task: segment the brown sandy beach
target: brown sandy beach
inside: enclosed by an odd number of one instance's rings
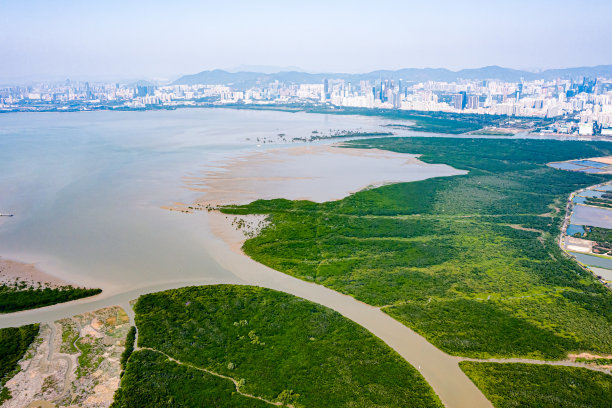
[[[72,283],[60,278],[44,272],[39,269],[35,265],[7,259],[0,257],[0,284],[12,284],[19,281],[32,285],[38,286],[39,282],[42,286],[51,287],[57,287],[70,285]]]

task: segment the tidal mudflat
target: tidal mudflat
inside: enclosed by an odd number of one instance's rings
[[[65,281],[58,277],[45,273],[32,264],[26,264],[21,262],[0,258],[0,284],[14,284],[17,282],[21,282],[31,286],[36,286],[39,284],[46,287],[57,287],[69,285],[70,282]]]
[[[235,158],[221,165],[219,169],[209,172],[202,177],[187,178],[187,183],[190,188],[205,193],[196,202],[202,205],[246,204],[259,199],[270,199],[307,200],[321,202],[342,199],[350,194],[369,187],[376,187],[387,184],[422,180],[434,177],[453,176],[467,173],[443,164],[430,164],[420,161],[416,155],[403,154],[375,149],[359,149],[336,146],[319,145],[267,150],[260,152],[249,153]]]
[[[96,300],[114,298],[114,302],[123,304],[142,293],[190,284],[218,282],[236,283],[241,280],[217,263],[211,255],[218,245],[209,230],[206,217],[187,217],[160,208],[175,201],[191,202],[202,194],[185,188],[182,177],[216,169],[233,158],[247,153],[296,144],[262,143],[257,140],[276,140],[279,133],[290,139],[308,136],[314,132],[329,133],[339,129],[350,131],[383,131],[385,122],[375,118],[346,117],[297,113],[240,111],[223,109],[207,110],[192,110],[133,112],[90,112],[27,114],[4,114],[0,116],[0,210],[15,217],[0,217],[0,257],[31,264],[49,276],[44,279],[71,283],[76,286],[102,288],[103,292]],[[80,307],[51,316],[39,309],[37,318],[52,321],[87,311]],[[0,318],[0,325],[20,323],[13,315]],[[100,303],[90,303],[91,310],[105,306]],[[91,299],[79,302],[95,302]]]
[[[392,347],[421,372],[447,406],[489,407],[490,403],[458,367],[456,359],[445,354],[408,328],[376,308],[321,286],[299,280],[264,266],[233,250],[210,231],[208,217],[201,213],[188,216],[161,208],[175,201],[191,203],[203,194],[183,182],[210,172],[223,171],[227,163],[256,150],[276,149],[282,145],[258,145],[256,137],[283,133],[292,137],[333,129],[379,131],[385,122],[374,118],[347,117],[273,112],[254,112],[215,110],[184,110],[169,112],[104,112],[3,115],[0,142],[0,170],[7,176],[0,179],[0,209],[16,215],[0,223],[0,255],[34,264],[46,273],[80,285],[103,288],[103,293],[93,299],[84,299],[35,310],[23,311],[0,317],[0,327],[18,326],[36,322],[49,322],[113,305],[120,305],[131,315],[129,301],[143,294],[182,286],[227,283],[251,284],[284,291],[330,307],[365,327]],[[384,177],[368,177],[368,181],[346,186],[336,197],[373,185],[460,173],[448,166],[432,171],[411,155],[390,156]],[[367,154],[355,158],[360,164],[349,168],[357,175],[376,171],[358,166],[372,165],[375,159]],[[337,163],[337,153],[321,155]],[[298,159],[304,166],[309,160]]]

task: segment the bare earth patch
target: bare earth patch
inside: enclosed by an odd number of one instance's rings
[[[107,407],[112,403],[114,394],[119,385],[120,365],[119,360],[125,345],[125,338],[130,327],[129,318],[120,307],[114,306],[42,325],[40,333],[20,363],[21,371],[6,384],[14,398],[3,403],[2,408],[45,407],[69,407],[98,408]]]
[[[612,370],[612,364],[607,364],[599,365],[594,362],[598,359],[603,359],[612,360],[612,355],[598,355],[584,352],[577,354],[569,354],[568,357],[570,361],[574,362],[578,359],[584,363],[593,366],[597,366],[602,369],[608,370]],[[587,360],[593,360],[592,364]]]
[[[211,211],[208,213],[211,232],[220,238],[235,252],[241,253],[242,246],[247,239],[257,236],[262,229],[266,227],[269,223],[266,219],[267,215],[250,214],[248,215],[230,215],[224,214],[218,211]]]

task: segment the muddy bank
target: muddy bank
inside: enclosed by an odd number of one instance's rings
[[[73,283],[55,276],[51,275],[40,270],[34,265],[7,259],[0,257],[0,284],[15,284],[17,281],[25,283],[31,286],[38,286],[38,284],[47,287],[59,287],[73,284]]]
[[[422,374],[447,407],[475,407],[493,407],[482,393],[461,370],[458,365],[461,358],[448,355],[429,343],[426,339],[375,307],[317,284],[301,280],[277,271],[254,261],[240,250],[246,237],[244,233],[236,228],[236,220],[241,218],[233,215],[227,215],[214,211],[208,212],[211,228],[223,242],[215,253],[216,261],[249,284],[277,290],[292,294],[323,305],[332,309],[366,328],[396,351]]]
[[[245,154],[221,164],[217,170],[207,172],[200,177],[185,177],[185,184],[192,190],[204,193],[195,203],[201,205],[244,204],[260,199],[269,199],[282,198],[293,200],[303,199],[318,202],[322,202],[341,199],[351,194],[366,188],[401,182],[417,181],[435,177],[459,175],[467,172],[442,164],[430,164],[420,161],[416,155],[404,154],[374,149],[343,148],[337,145],[332,146],[319,145],[267,150]]]

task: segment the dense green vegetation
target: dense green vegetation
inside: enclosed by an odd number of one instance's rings
[[[608,374],[577,367],[551,366],[546,365],[498,363],[479,363],[463,361],[459,364],[463,370],[483,392],[496,408],[517,407],[583,408],[609,407],[612,400],[612,377]]]
[[[272,105],[224,104],[221,108],[227,108],[253,110],[269,110],[291,112],[303,112],[323,114],[348,115],[374,116],[394,120],[407,120],[415,123],[409,128],[416,131],[452,134],[459,134],[478,130],[486,126],[503,126],[509,119],[505,116],[472,114],[447,112],[413,111],[394,109],[378,109],[347,107],[314,106],[309,104]],[[535,126],[542,127],[552,122],[552,119],[534,118],[512,118],[512,128],[518,127],[531,128]],[[212,105],[208,107],[216,107]]]
[[[38,334],[39,330],[39,324],[22,326],[17,328],[6,328],[0,329],[0,404],[11,397],[8,389],[3,387],[7,381],[15,375],[20,370],[18,363],[24,356],[30,345],[34,340]]]
[[[201,400],[216,406],[255,406],[255,400],[240,398],[243,393],[298,407],[399,407],[439,407],[441,403],[433,391],[416,370],[379,339],[363,328],[330,309],[285,293],[254,287],[218,285],[178,289],[141,296],[135,306],[139,351],[134,352],[128,361],[115,407],[164,406],[173,397],[175,406],[203,406]],[[230,380],[216,377],[213,373],[233,378],[238,384],[240,394]],[[212,371],[208,375],[197,368]]]
[[[596,243],[593,248],[593,253],[600,253],[605,254],[612,250],[612,230],[604,228],[598,227],[589,226],[585,227],[586,233],[582,238],[589,240],[595,241]]]
[[[612,154],[612,144],[533,140],[430,138],[383,138],[348,142],[349,147],[378,148],[400,152],[422,154],[421,160],[431,163],[445,163],[459,169],[470,170],[467,175],[391,185],[360,192],[341,200],[319,204],[307,201],[259,200],[245,206],[225,207],[223,212],[270,214],[271,225],[258,236],[247,241],[242,249],[255,260],[296,277],[321,284],[376,306],[420,333],[437,346],[451,354],[485,358],[494,356],[557,359],[564,357],[568,351],[587,350],[612,353],[612,294],[591,275],[562,253],[556,242],[568,195],[575,190],[606,181],[606,176],[558,170],[545,165],[549,162]]]
[[[387,109],[350,108],[346,107],[340,108],[314,107],[306,110],[312,113],[322,113],[329,114],[350,115],[373,116],[385,118],[391,120],[407,120],[415,123],[409,128],[416,131],[438,133],[459,134],[480,129],[485,125],[499,122],[500,117],[493,116],[477,115],[454,114],[443,112],[425,112]]]
[[[170,361],[164,355],[148,350],[134,352],[130,360],[129,368],[124,374],[121,381],[121,387],[117,391],[111,408],[132,407],[164,408],[169,407],[209,407],[244,408],[271,407],[268,403],[244,396],[237,393],[234,385],[231,381]]]
[[[96,289],[76,288],[71,286],[58,288],[20,288],[9,285],[2,285],[0,288],[0,313],[7,313],[47,306],[91,296],[101,293],[101,289]]]
[[[129,331],[126,337],[125,344],[125,349],[121,356],[120,360],[121,370],[125,370],[127,362],[134,350],[135,341],[136,335],[136,330],[135,326],[131,326]]]

